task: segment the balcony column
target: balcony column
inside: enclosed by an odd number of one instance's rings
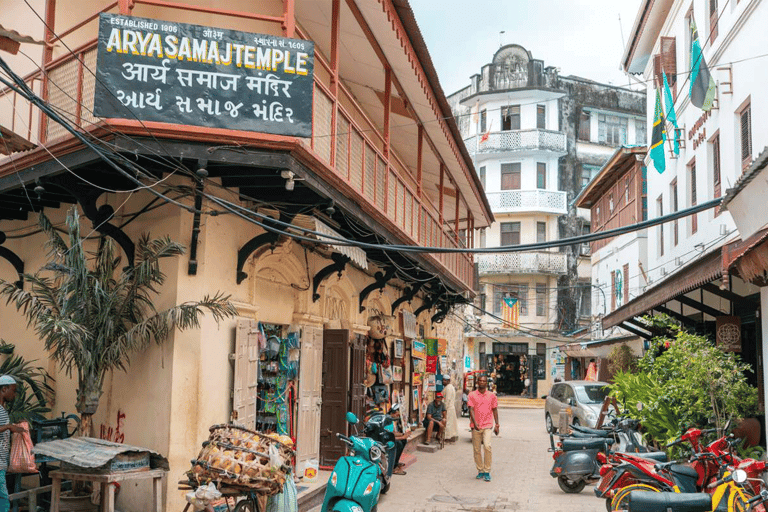
[[[423,125],[419,123],[418,128],[417,160],[417,196],[420,200],[422,196],[423,180],[423,142],[424,132]]]
[[[288,38],[293,38],[295,35],[295,0],[284,0],[284,7],[283,20],[282,27],[284,36]]]
[[[442,231],[444,221],[443,217],[444,201],[444,185],[445,167],[442,161],[440,165],[439,184],[439,197],[438,208],[439,222]]]
[[[456,193],[455,202],[455,228],[454,237],[458,245],[459,238],[460,220],[460,202],[461,196],[459,190],[458,184],[455,184]]]
[[[330,65],[331,69],[330,86],[333,101],[330,154],[330,161],[331,167],[335,168],[336,158],[336,146],[338,107],[339,75],[339,47],[340,25],[340,0],[332,0],[331,40],[331,46]]]
[[[118,4],[119,14],[122,15],[130,16],[134,7],[134,0],[118,0]]]
[[[389,163],[390,151],[390,129],[391,107],[392,77],[392,72],[389,65],[385,65],[384,103],[384,118],[383,122],[384,140],[384,154],[388,164]]]
[[[56,0],[47,0],[45,6],[45,22],[46,26],[44,39],[46,43],[43,52],[42,74],[43,78],[42,83],[42,98],[47,101],[48,99],[48,76],[47,69],[53,57],[53,40],[55,36],[54,31],[55,22]],[[38,139],[41,143],[45,141],[48,117],[41,114]]]

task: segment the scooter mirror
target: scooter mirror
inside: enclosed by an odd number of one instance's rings
[[[346,417],[346,421],[349,423],[354,425],[358,423],[358,419],[355,414],[351,412],[347,412]]]
[[[746,482],[747,480],[748,475],[747,475],[746,471],[745,471],[741,469],[737,469],[733,471],[732,476],[734,482],[740,484]]]

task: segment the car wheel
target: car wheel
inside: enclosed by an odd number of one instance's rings
[[[586,481],[582,480],[578,482],[571,482],[564,476],[560,476],[557,480],[560,488],[566,493],[579,493],[583,490],[586,485]]]
[[[545,417],[545,421],[547,432],[553,434],[557,432],[557,428],[554,425],[550,414],[546,412]]]

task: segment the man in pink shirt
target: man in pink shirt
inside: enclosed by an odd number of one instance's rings
[[[488,390],[488,381],[486,375],[481,375],[477,381],[477,389],[469,393],[468,403],[474,455],[474,459],[478,472],[477,479],[484,479],[487,483],[491,481],[490,471],[492,459],[491,448],[491,429],[498,436],[500,426],[498,418],[497,405],[498,404],[496,395]],[[484,447],[484,454],[480,447]]]

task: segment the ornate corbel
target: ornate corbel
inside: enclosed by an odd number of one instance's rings
[[[391,308],[393,314],[399,305],[405,302],[411,302],[412,300],[425,284],[423,282],[419,282],[405,288],[402,296],[397,299],[392,303]]]
[[[19,289],[23,288],[23,284],[24,264],[20,257],[11,250],[1,245],[7,240],[4,232],[0,231],[0,257],[8,261],[15,269],[19,276],[19,280],[15,283]]]
[[[393,278],[396,271],[395,267],[390,267],[386,268],[384,273],[380,272],[376,272],[374,276],[375,281],[362,290],[359,295],[359,312],[362,313],[365,309],[363,303],[370,293],[376,289],[383,290],[387,283]]]
[[[55,185],[65,190],[74,196],[81,207],[85,216],[92,222],[93,229],[101,234],[112,238],[122,248],[126,255],[128,266],[133,268],[135,259],[135,246],[130,237],[118,227],[108,222],[110,218],[114,215],[114,209],[110,204],[105,204],[97,208],[96,201],[104,191],[89,186],[85,186],[75,182],[64,184],[57,181]]]
[[[250,256],[261,247],[269,243],[273,250],[281,234],[268,230],[254,237],[245,244],[238,250],[237,269],[237,284],[239,284],[249,276],[243,270],[245,264]],[[279,221],[286,223],[290,223],[293,219],[294,215],[280,212]],[[283,228],[272,221],[272,219],[264,219],[260,222],[268,226],[283,230]]]
[[[313,278],[313,296],[312,294],[313,303],[320,299],[320,294],[317,293],[317,289],[323,280],[334,273],[338,273],[339,278],[350,260],[350,257],[340,253],[335,252],[331,254],[331,258],[334,262],[319,271]]]
[[[418,316],[421,312],[432,309],[443,294],[434,293],[426,298],[424,302],[414,313],[415,316]]]

